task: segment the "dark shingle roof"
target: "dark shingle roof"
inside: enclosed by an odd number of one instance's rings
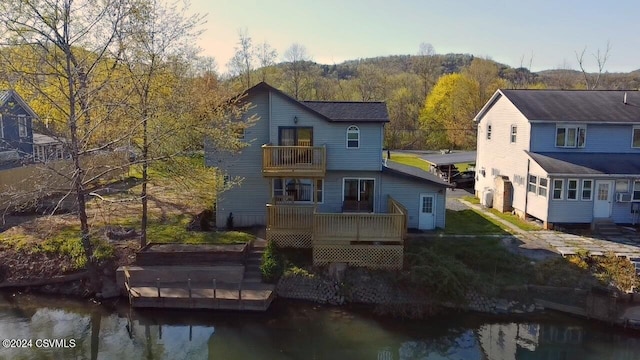
[[[636,154],[602,153],[535,153],[526,151],[530,157],[544,169],[549,174],[601,175],[610,174],[631,175],[636,175],[640,174],[640,156]]]
[[[382,168],[382,172],[388,173],[392,175],[397,175],[411,178],[419,180],[425,180],[430,182],[436,185],[444,187],[451,187],[451,185],[435,175],[425,171],[419,168],[402,164],[392,161],[386,161]]]
[[[345,102],[323,101],[302,101],[301,103],[321,114],[334,121],[347,122],[389,122],[389,117],[386,104],[382,102]]]
[[[499,90],[531,121],[594,122],[601,123],[605,122],[616,123],[640,123],[640,91],[634,91],[558,90]],[[623,102],[626,93],[627,103]]]
[[[261,82],[244,92],[241,96],[263,91],[272,91],[282,96],[288,101],[303,107],[322,118],[330,122],[389,122],[389,118],[387,108],[385,102],[339,102],[329,101],[325,102],[321,101],[299,101],[285,93],[273,87],[265,82]]]

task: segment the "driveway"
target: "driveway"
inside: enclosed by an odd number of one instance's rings
[[[460,211],[465,210],[470,208],[458,201],[458,199],[467,196],[474,196],[474,189],[447,189],[446,209],[456,211]]]

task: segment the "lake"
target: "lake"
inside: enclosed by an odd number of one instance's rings
[[[553,313],[517,318],[483,316],[478,314],[454,313],[419,321],[409,321],[373,316],[364,308],[326,307],[297,302],[276,301],[267,313],[246,313],[203,311],[132,311],[123,299],[121,305],[105,306],[52,297],[0,293],[0,340],[15,339],[4,345],[22,346],[15,348],[0,347],[0,359],[239,359],[361,359],[384,360],[413,359],[446,360],[574,359],[578,360],[601,359],[631,360],[640,359],[640,334]]]

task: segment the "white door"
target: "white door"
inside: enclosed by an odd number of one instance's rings
[[[607,180],[595,180],[595,194],[593,216],[595,218],[609,218],[611,214],[613,191],[613,181]]]
[[[419,223],[418,228],[422,230],[431,230],[435,228],[435,215],[436,211],[435,194],[420,194],[419,213]]]

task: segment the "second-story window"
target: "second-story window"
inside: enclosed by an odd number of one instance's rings
[[[586,139],[586,126],[558,126],[556,129],[556,147],[573,148],[581,148],[585,147]]]
[[[510,140],[511,143],[515,143],[517,139],[517,126],[515,125],[511,125]]]
[[[359,148],[360,140],[360,131],[358,127],[353,125],[347,128],[346,140],[347,142],[346,147],[349,148],[355,149]]]
[[[486,139],[489,140],[491,139],[492,128],[491,124],[488,124],[487,126],[487,130]]]
[[[26,116],[22,115],[19,115],[18,118],[18,123],[19,137],[23,138],[27,137],[27,120]]]
[[[640,148],[640,126],[634,126],[632,132],[632,147],[635,148]]]

